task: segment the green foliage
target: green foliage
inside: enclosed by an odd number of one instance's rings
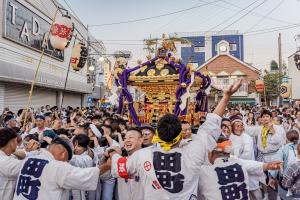
[[[144,42],[145,46],[144,50],[146,50],[150,53],[154,53],[159,46],[159,42],[163,39],[159,38],[154,38],[150,39],[144,39]],[[165,40],[170,41],[177,42],[181,42],[181,44],[190,44],[191,42],[191,41],[185,38],[174,36],[176,37],[170,37],[167,39]]]
[[[265,75],[264,75],[263,79],[265,86],[266,96],[268,101],[277,98],[280,94],[280,86],[282,82],[283,74],[278,72],[274,73],[271,73],[267,71],[265,71]]]
[[[278,63],[274,60],[272,60],[270,64],[270,69],[271,71],[275,71],[279,70],[279,68]]]

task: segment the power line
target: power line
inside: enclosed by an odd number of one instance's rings
[[[154,33],[158,31],[158,30],[163,28],[167,26],[173,22],[178,18],[183,16],[183,15],[187,13],[182,13],[181,15],[170,20],[170,21],[163,25],[151,32]],[[204,4],[202,4],[202,8],[204,6],[215,4],[214,3],[222,1],[223,0],[214,0],[216,1],[208,2],[204,2]]]
[[[71,11],[74,16],[79,20],[80,19],[70,5],[67,1],[68,0],[63,0],[67,6]]]
[[[240,10],[224,20],[218,24],[214,26],[207,31],[205,33],[209,32],[213,30],[221,25],[222,25],[227,22],[227,21],[231,19],[245,10],[250,7],[257,2],[261,0],[257,0],[253,2]]]
[[[159,15],[143,18],[131,20],[117,22],[102,24],[95,25],[91,25],[91,27],[98,27],[107,26],[123,24],[132,23],[137,22],[150,20],[162,17],[176,14],[184,12],[198,8],[203,6],[203,4],[201,4],[196,6],[195,6],[180,10]]]
[[[291,22],[279,19],[272,17],[266,17],[270,20],[271,20],[279,22],[288,24],[292,24]],[[242,9],[242,7],[238,6],[237,5],[227,1],[228,0],[223,0],[223,3],[225,3],[233,7],[240,9]],[[252,11],[252,16],[253,14],[257,16],[263,17],[263,15],[259,13],[253,12]]]
[[[250,31],[244,32],[244,34],[255,33],[259,32],[270,31],[278,29],[282,29],[286,28],[297,27],[299,24],[300,26],[300,23],[296,23],[294,24],[282,26],[273,27],[269,28],[261,29]]]
[[[227,26],[223,28],[220,32],[226,29],[231,26],[245,17],[254,10],[259,7],[263,4],[269,0],[265,0],[253,8],[243,15],[237,19]]]
[[[282,30],[286,30],[298,27],[300,27],[300,23],[298,24],[287,26],[283,26],[275,28],[267,29],[266,28],[264,32],[263,30],[259,32],[257,31],[256,30],[253,34],[252,32],[244,33],[245,36],[250,36],[264,34],[278,31]]]
[[[95,42],[94,41],[90,43],[90,47],[92,47],[96,52],[100,53],[102,53],[97,50],[99,48],[95,47],[94,43],[96,43],[99,44],[102,50],[105,51],[105,49],[104,44],[101,44],[98,40],[94,38],[95,40]],[[72,8],[70,5],[67,1],[68,0],[63,0],[72,13],[74,17],[75,16],[77,19],[77,20],[81,23],[80,19],[76,13]],[[83,37],[81,38],[85,41],[88,41]],[[87,34],[89,34],[88,30],[87,29]],[[55,0],[51,0],[53,1]]]
[[[258,25],[259,24],[265,19],[272,13],[277,9],[281,6],[280,5],[286,0],[281,0],[278,4],[265,15],[252,26],[247,30],[246,31],[246,32],[252,29]]]

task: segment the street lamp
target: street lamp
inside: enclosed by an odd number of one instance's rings
[[[94,71],[95,69],[96,68],[92,65],[90,66],[89,67],[89,71]]]

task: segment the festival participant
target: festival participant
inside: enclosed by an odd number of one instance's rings
[[[118,123],[121,130],[121,134],[124,136],[126,134],[128,127],[127,129],[126,121],[122,120],[118,120],[120,121]]]
[[[89,127],[88,132],[88,136],[90,140],[89,148],[88,151],[90,156],[93,160],[94,167],[95,166],[99,166],[100,162],[100,161],[103,157],[103,156],[105,149],[104,147],[101,147],[98,140],[100,140],[104,132],[102,128],[98,129],[94,124],[90,124]],[[89,199],[94,200],[102,199],[101,198],[101,188],[102,188],[100,179],[99,179],[97,184],[97,188],[95,192],[89,192]]]
[[[39,137],[39,140],[42,140],[43,138],[43,132],[46,130],[51,130],[51,129],[45,126],[45,117],[42,115],[36,115],[35,118],[35,123],[36,127],[30,130],[29,134],[31,134],[38,133]]]
[[[222,132],[221,135],[228,138],[230,137],[232,129],[231,131],[231,120],[228,118],[222,118],[221,124],[221,128]]]
[[[38,136],[37,134],[30,134],[26,136],[25,136],[23,140],[24,149],[26,154],[26,157],[29,157],[34,155],[38,155],[40,152],[40,147],[41,145],[39,141]]]
[[[143,199],[143,189],[141,185],[139,174],[136,174],[135,176],[127,178],[128,179],[118,178],[117,181],[117,186],[118,196],[120,200],[136,200]],[[125,136],[124,143],[124,147],[127,153],[129,158],[137,151],[142,148],[143,139],[142,134],[142,133],[139,129],[135,128],[129,128]]]
[[[181,132],[181,124],[176,115],[167,114],[159,120],[157,128],[157,133],[153,139],[155,144],[150,147],[142,149],[136,152],[128,159],[122,157],[115,152],[109,153],[112,160],[112,167],[111,171],[113,176],[125,178],[131,177],[139,175],[144,192],[143,200],[163,199],[182,200],[197,199],[198,179],[197,179],[201,165],[203,165],[207,159],[207,152],[213,149],[220,134],[221,117],[224,113],[226,107],[232,94],[237,91],[241,84],[241,79],[228,89],[212,114],[208,114],[206,121],[199,129],[197,134],[193,136],[193,140],[187,145],[179,147],[180,142],[182,137]]]
[[[212,151],[208,153],[209,162],[213,165],[202,165],[200,169],[199,176],[200,176],[199,183],[199,188],[200,194],[198,199],[213,200],[249,199],[249,176],[264,177],[264,171],[271,169],[280,169],[280,162],[264,163],[259,162],[255,161],[245,160],[238,159],[234,157],[230,157],[231,147],[232,149],[232,144],[229,139],[220,137],[218,141],[217,145]],[[261,198],[257,200],[261,200]]]
[[[52,124],[52,118],[50,114],[46,115],[45,118],[44,123],[45,127],[50,128],[51,128]]]
[[[8,200],[12,200],[13,198],[16,182],[20,169],[22,165],[22,161],[14,158],[15,157],[11,156],[16,150],[18,143],[17,134],[12,129],[6,128],[1,128],[0,131],[0,198],[3,199]]]
[[[287,190],[287,189],[282,186],[282,179],[283,175],[288,167],[289,166],[297,160],[297,146],[299,139],[299,133],[295,130],[291,130],[286,133],[287,143],[279,149],[279,150],[275,156],[275,159],[283,161],[283,169],[279,171],[270,171],[269,173],[273,179],[272,182],[278,177],[278,172],[279,174],[279,184],[278,191],[279,195],[282,200],[290,200],[294,198],[288,197],[286,195],[288,191]]]
[[[274,157],[281,146],[285,144],[286,139],[285,136],[285,132],[282,126],[275,125],[272,123],[271,112],[268,110],[263,110],[261,114],[262,122],[262,126],[246,126],[245,131],[247,133],[251,136],[253,137],[257,137],[258,159],[259,161],[266,162],[271,162],[274,158]],[[267,188],[268,194],[269,199],[275,199],[277,196],[277,191],[272,187],[268,186]],[[268,184],[269,180],[267,177],[267,182]]]
[[[93,167],[93,162],[92,158],[88,155],[88,151],[89,138],[88,136],[83,134],[79,134],[74,137],[72,143],[73,141],[74,151],[74,155],[70,161],[70,164],[77,167],[84,168]],[[85,200],[87,195],[89,198],[89,192],[84,191],[80,190],[72,190],[71,193],[71,199],[76,200]]]
[[[246,121],[245,121],[248,126],[254,126],[255,124],[255,116],[253,112],[249,112],[247,117]]]
[[[221,136],[228,138],[230,137],[231,133],[230,129],[231,130],[232,129],[225,124],[221,124],[221,129],[222,133],[221,131]]]
[[[295,125],[295,129],[296,127],[297,129],[300,133],[300,111],[299,109],[296,113]]]
[[[104,165],[99,168],[97,167],[82,169],[71,165],[66,162],[72,159],[72,149],[68,141],[57,136],[52,142],[47,150],[42,151],[40,155],[31,157],[26,159],[20,171],[14,196],[14,200],[25,200],[30,199],[43,200],[68,199],[69,190],[82,190],[86,191],[91,190],[95,190],[98,183],[99,175],[109,169],[109,165]]]
[[[242,159],[250,160],[254,160],[255,159],[254,154],[253,141],[251,137],[245,133],[244,125],[243,122],[242,118],[238,115],[236,115],[229,118],[231,119],[232,133],[229,138],[231,140],[232,144],[232,154]]]
[[[113,198],[114,190],[116,182],[116,178],[112,177],[112,176],[110,171],[107,171],[107,172],[100,176],[101,185],[102,187],[101,192],[102,190],[102,194],[101,196],[102,200],[110,200]],[[104,123],[101,127],[103,130],[103,137],[101,142],[100,145],[106,152],[111,148],[114,147],[120,147],[120,145],[116,140],[112,139],[112,127],[109,125],[104,125]],[[101,160],[100,158],[100,165],[106,162],[105,156],[104,158],[103,156]]]
[[[272,116],[271,112],[267,110],[264,110],[261,114],[263,125],[261,126],[246,126],[245,128],[245,132],[249,134],[251,136],[257,136],[257,143],[260,156],[260,160],[264,162],[268,162],[272,161],[273,156],[274,156],[281,146],[285,144],[285,133],[284,129],[280,126],[276,125],[273,125],[271,116]]]
[[[248,160],[255,160],[254,151],[254,144],[253,139],[249,135],[245,133],[244,124],[242,118],[238,115],[231,117],[232,130],[232,134],[229,137],[232,143],[232,155],[233,155],[241,159]],[[253,200],[258,200],[262,199],[262,195],[260,190],[259,181],[256,176],[249,176],[249,191],[250,199]]]
[[[300,146],[298,143],[297,148],[297,158],[296,162],[295,162],[289,166],[288,166],[283,175],[282,186],[288,189],[287,197],[289,197],[294,200],[295,198],[295,200],[300,198]]]
[[[186,121],[181,121],[182,135],[182,139],[191,139],[192,137],[192,132],[191,125]]]
[[[8,128],[12,128],[17,127],[17,121],[14,115],[7,115],[4,119],[5,126]]]
[[[147,126],[143,126],[140,128],[143,136],[143,142],[142,146],[143,148],[148,147],[152,145],[152,140],[155,134],[155,129],[153,128],[149,125]]]

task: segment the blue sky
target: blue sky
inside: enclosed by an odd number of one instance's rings
[[[225,27],[247,13],[247,11],[240,11],[236,6],[243,8],[252,3],[254,4],[247,10],[255,10],[226,29],[229,30],[238,30],[242,33],[250,31],[258,30],[282,26],[287,26],[291,24],[300,23],[300,0],[225,0],[235,6],[220,1],[212,0],[126,0],[112,0],[108,1],[102,0],[66,0],[77,15],[85,25],[90,25],[103,24],[143,18],[159,15],[192,7],[210,2],[214,3],[184,12],[150,20],[132,23],[109,26],[93,27],[89,30],[98,39],[103,41],[107,49],[107,53],[112,53],[117,50],[131,50],[133,54],[132,62],[145,56],[143,49],[142,40],[151,36],[157,37],[164,33],[202,31],[206,31],[219,24],[231,16],[235,16],[213,30],[217,31],[221,30]],[[259,68],[263,68],[269,65],[271,59],[278,59],[277,40],[279,31],[257,35],[245,35],[244,39],[245,51],[245,61],[253,64]],[[294,40],[294,36],[300,33],[300,26],[286,30],[280,30],[282,37],[283,58],[287,63],[287,57],[291,55],[296,49],[296,44]],[[269,16],[264,18],[271,10],[272,12]],[[64,0],[59,0],[65,6]],[[279,6],[275,9],[278,4]]]

